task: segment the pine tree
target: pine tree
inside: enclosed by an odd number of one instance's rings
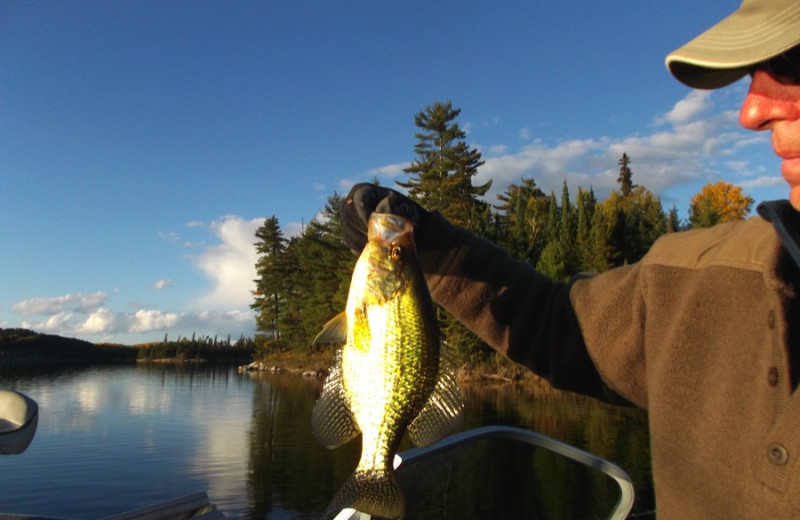
[[[410,197],[428,209],[439,209],[452,223],[464,227],[471,228],[475,225],[469,219],[476,214],[475,207],[485,204],[477,198],[487,193],[491,185],[491,181],[479,186],[473,186],[472,179],[477,173],[478,167],[485,163],[478,149],[470,148],[464,141],[466,134],[459,126],[456,120],[462,110],[453,108],[451,101],[434,103],[415,115],[415,125],[423,131],[414,134],[418,141],[414,148],[417,158],[404,172],[412,176],[408,181],[396,183],[407,189]]]
[[[666,230],[667,233],[677,232],[683,229],[678,213],[677,206],[673,205],[669,212],[667,217]]]
[[[557,241],[558,233],[560,229],[560,223],[559,210],[555,194],[551,191],[548,201],[548,205],[547,220],[545,230],[545,238],[547,243]]]
[[[592,222],[597,202],[591,188],[588,192],[579,188],[576,201],[577,211],[577,221],[576,238],[575,242],[577,250],[577,266],[579,271],[586,271],[591,270],[592,258]]]
[[[620,190],[623,196],[628,196],[636,186],[632,181],[632,172],[629,166],[631,162],[631,160],[624,151],[622,156],[618,162],[620,169],[619,175],[617,181],[620,186]]]
[[[614,190],[602,205],[605,220],[608,227],[606,233],[607,243],[613,252],[608,258],[613,258],[615,266],[636,262],[645,254],[657,237],[666,232],[666,217],[661,207],[660,200],[648,190],[633,183],[632,178],[633,173],[630,168],[631,159],[624,153],[619,161],[620,173],[618,180],[620,187],[619,191]]]
[[[497,196],[502,203],[496,207],[499,212],[500,225],[497,235],[497,242],[504,247],[515,257],[529,262],[535,265],[545,244],[545,224],[547,216],[548,198],[536,185],[535,180],[523,177],[521,185],[510,184],[505,193]]]
[[[639,186],[626,196],[613,190],[608,199],[601,204],[609,226],[608,243],[614,251],[615,265],[632,264],[642,258],[656,239],[666,232],[666,217],[661,207],[660,200],[651,192],[643,187]]]
[[[559,232],[560,251],[562,256],[562,261],[565,271],[565,278],[574,275],[577,271],[578,257],[576,243],[576,212],[570,201],[569,191],[566,180],[563,181],[561,203],[561,212]]]
[[[342,200],[341,196],[334,194],[328,200],[319,217],[312,219],[295,248],[296,275],[293,281],[297,300],[294,305],[291,324],[296,335],[295,348],[305,349],[309,348],[313,339],[329,319],[345,309],[346,299],[355,258],[342,241],[341,223],[339,210]]]
[[[263,225],[257,229],[255,235],[259,240],[255,244],[259,257],[256,264],[256,270],[258,277],[256,281],[255,301],[250,307],[257,311],[256,322],[256,329],[261,335],[259,339],[262,344],[266,341],[277,341],[280,336],[278,325],[281,316],[283,301],[285,272],[282,255],[286,246],[286,241],[280,228],[278,218],[273,215],[265,220]]]
[[[590,251],[584,268],[586,271],[599,272],[603,272],[608,270],[614,266],[619,253],[612,248],[610,244],[611,226],[607,215],[600,203],[593,214],[590,235]]]

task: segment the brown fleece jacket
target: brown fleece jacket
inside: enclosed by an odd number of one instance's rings
[[[619,397],[648,410],[658,520],[719,518],[732,519],[800,518],[800,397],[791,384],[787,339],[788,323],[797,323],[800,317],[786,315],[794,295],[783,271],[788,262],[771,225],[760,218],[661,237],[641,262],[594,276],[579,278],[568,284],[553,281],[486,241],[450,225],[437,213],[433,213],[418,241],[420,257],[433,298],[499,352],[549,379],[554,386],[611,401]]]

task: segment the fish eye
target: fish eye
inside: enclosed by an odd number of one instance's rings
[[[404,251],[402,247],[397,245],[393,245],[390,249],[390,258],[395,261],[401,261],[404,256]]]

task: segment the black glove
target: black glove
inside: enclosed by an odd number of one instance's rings
[[[394,190],[369,183],[359,183],[353,187],[343,202],[341,208],[341,213],[344,242],[353,251],[360,252],[365,246],[367,239],[367,224],[371,213],[375,211],[399,215],[410,220],[414,226],[416,236],[419,236],[422,227],[429,217],[429,213],[416,203],[407,197]]]

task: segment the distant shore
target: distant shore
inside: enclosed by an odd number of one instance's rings
[[[130,346],[126,345],[102,343],[96,344],[84,340],[34,332],[27,329],[0,329],[0,370],[107,364],[135,364],[139,362],[176,363],[198,363],[202,362],[234,364],[247,362],[253,359],[254,347],[251,342],[244,344],[222,341],[206,338],[199,340],[185,338],[178,341],[168,341]]]
[[[149,343],[131,346],[116,344],[96,344],[83,340],[33,332],[26,329],[0,329],[0,370],[43,368],[63,366],[86,366],[102,364],[127,364],[148,363],[171,364],[221,364],[238,366],[240,372],[261,373],[287,373],[308,377],[325,378],[334,362],[334,349],[310,352],[298,352],[291,350],[269,354],[260,359],[254,360],[255,349],[250,345],[232,345],[228,342],[213,342],[184,338],[178,341]],[[546,387],[547,383],[524,368],[496,355],[487,361],[459,367],[456,374],[459,382],[524,384]]]
[[[271,354],[260,360],[253,361],[247,364],[239,366],[239,372],[278,374],[282,373],[299,375],[305,377],[326,377],[334,361],[333,351],[327,351],[315,353],[297,353],[289,351],[281,353]],[[507,360],[499,358],[488,362],[459,367],[456,376],[461,383],[511,384],[522,384],[545,388],[550,387],[547,382],[526,369]]]

